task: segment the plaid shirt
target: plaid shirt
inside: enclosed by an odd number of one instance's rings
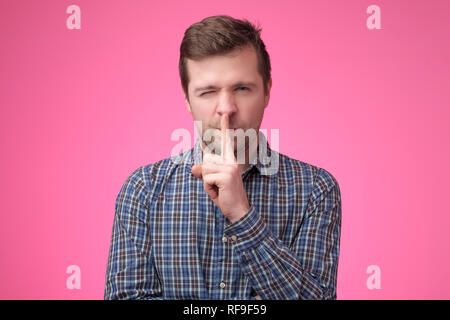
[[[183,161],[168,158],[138,169],[129,176],[118,194],[115,206],[115,215],[107,267],[104,299],[254,299],[255,294],[264,299],[336,299],[336,282],[338,263],[341,220],[341,203],[339,186],[334,177],[324,169],[293,159],[267,148],[278,156],[278,170],[273,175],[262,174],[264,166],[259,160],[242,173],[243,182],[251,208],[245,217],[232,224],[206,194],[201,180],[191,174],[192,163],[201,163],[202,151],[198,139],[194,147],[180,155]]]

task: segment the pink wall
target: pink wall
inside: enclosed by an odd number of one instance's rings
[[[450,299],[450,269],[449,150],[450,88],[449,1],[374,0],[370,1],[174,1],[23,1],[4,0],[0,2],[0,177],[1,216],[0,231],[0,299],[102,299],[106,265],[116,197],[126,177],[136,168],[169,156],[175,142],[170,141],[171,132],[178,128],[193,129],[192,119],[185,109],[177,69],[179,45],[185,29],[192,23],[210,15],[225,14],[260,22],[263,28],[263,36],[272,59],[273,73],[272,97],[261,128],[280,128],[280,151],[292,157],[328,169],[339,182],[342,196],[343,218],[338,281],[338,299]],[[81,9],[81,30],[68,30],[66,7],[76,3]],[[366,8],[374,3],[381,8],[381,30],[368,30]],[[81,270],[81,289],[68,290],[66,267],[77,264]],[[381,288],[370,290],[366,284],[369,265],[378,265],[381,271]]]

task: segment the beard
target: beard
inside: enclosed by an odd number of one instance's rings
[[[248,156],[249,151],[253,152],[256,150],[258,142],[258,130],[251,128],[246,130],[240,128],[236,129],[230,129],[229,134],[230,140],[233,146],[234,156],[238,163],[245,163]],[[222,135],[221,130],[213,127],[211,127],[204,130],[201,137],[202,137],[201,141],[205,151],[218,155],[222,155]]]

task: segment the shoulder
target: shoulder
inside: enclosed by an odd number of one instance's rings
[[[119,196],[125,193],[132,193],[142,201],[148,204],[154,197],[158,195],[167,178],[175,172],[181,170],[186,171],[185,166],[190,164],[188,160],[191,150],[187,150],[182,154],[175,157],[163,159],[134,169],[127,177],[121,188]],[[180,161],[180,156],[182,156],[185,161]]]
[[[314,197],[322,193],[327,193],[334,189],[339,190],[339,185],[337,180],[334,175],[324,168],[295,159],[283,154],[279,154],[279,182],[283,184],[288,184],[292,183],[297,184],[301,184],[305,186],[309,186]]]
[[[306,213],[308,216],[316,212],[333,212],[336,217],[339,217],[341,213],[341,194],[339,185],[336,178],[328,170],[299,160],[293,159],[285,155],[280,155],[280,159],[279,182],[284,181],[288,188],[292,188],[296,194],[300,194],[303,201],[306,201],[307,205]],[[318,207],[321,210],[317,211]],[[338,208],[335,210],[331,209]]]

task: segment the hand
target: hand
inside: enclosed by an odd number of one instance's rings
[[[202,165],[193,165],[191,171],[196,177],[203,180],[204,190],[227,218],[233,223],[237,221],[244,216],[249,211],[250,207],[246,193],[243,185],[242,178],[239,166],[234,156],[234,148],[227,131],[229,127],[229,119],[226,113],[221,118],[222,154],[221,156],[210,153],[205,153],[203,157],[203,161]]]

